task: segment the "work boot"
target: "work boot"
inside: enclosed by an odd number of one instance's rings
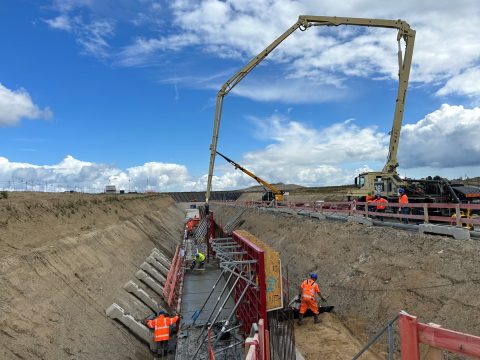
[[[314,314],[314,323],[316,324],[320,323],[320,320],[318,314]]]
[[[303,324],[303,314],[299,314],[298,324],[299,326]]]

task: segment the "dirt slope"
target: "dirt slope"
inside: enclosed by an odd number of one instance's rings
[[[401,309],[418,316],[421,321],[438,323],[445,327],[474,334],[480,335],[478,316],[480,308],[480,269],[478,265],[480,246],[478,241],[459,241],[449,238],[379,227],[367,227],[359,224],[324,221],[291,215],[266,213],[256,209],[250,209],[242,215],[239,229],[245,229],[277,249],[281,254],[283,264],[288,264],[292,294],[296,294],[298,284],[310,272],[317,271],[321,289],[329,298],[329,303],[337,307],[337,315],[363,342],[380,328]],[[218,222],[226,224],[235,212],[233,207],[214,205],[212,207]]]
[[[117,198],[71,194],[26,194],[13,194],[7,199],[0,200],[0,212],[3,222],[0,233],[0,359],[151,359],[150,351],[119,324],[106,317],[105,310],[112,302],[116,302],[138,317],[147,315],[149,310],[140,305],[131,308],[132,298],[121,288],[125,282],[132,279],[138,266],[154,246],[171,254],[180,238],[183,214],[169,197],[154,196],[144,197],[134,196]]]

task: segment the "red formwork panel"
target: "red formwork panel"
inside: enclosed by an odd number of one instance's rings
[[[248,265],[248,272],[253,275],[253,280],[257,285],[256,289],[251,285],[236,311],[237,318],[241,321],[242,325],[241,329],[244,335],[248,336],[251,328],[254,323],[258,323],[260,319],[267,319],[266,302],[265,268],[264,265],[264,250],[260,248],[234,231],[231,238],[241,246],[241,250],[247,254],[242,255],[242,260],[255,260],[256,263]],[[234,291],[234,299],[236,303],[247,286],[246,280],[240,279]]]

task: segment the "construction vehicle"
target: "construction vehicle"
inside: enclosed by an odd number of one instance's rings
[[[263,186],[266,191],[262,197],[262,201],[269,201],[276,200],[277,202],[281,202],[284,200],[284,196],[285,192],[277,188],[254,174],[237,163],[216,150],[216,153],[222,157],[228,162],[234,166],[235,168],[240,170],[247,175],[251,177],[255,180],[262,186]]]
[[[398,55],[398,60],[400,68],[399,73],[400,78],[394,117],[394,126],[391,133],[389,158],[383,172],[376,173],[379,175],[368,175],[363,174],[363,181],[368,181],[368,184],[378,177],[382,178],[385,175],[388,179],[393,178],[395,174],[399,181],[401,180],[396,173],[397,162],[396,157],[406,93],[411,65],[415,35],[415,31],[405,21],[397,20],[368,19],[364,18],[334,17],[302,15],[298,18],[297,22],[275,40],[228,80],[219,91],[217,95],[212,138],[212,142],[210,148],[210,160],[207,184],[206,201],[208,205],[212,184],[212,180],[221,119],[224,97],[265,58],[290,35],[298,29],[304,31],[312,27],[319,26],[328,26],[351,25],[369,27],[391,28],[398,30],[397,39],[399,48]],[[404,57],[402,58],[401,43],[402,38],[406,44]],[[392,183],[392,189],[397,187],[397,182]],[[360,186],[361,193],[365,192]]]

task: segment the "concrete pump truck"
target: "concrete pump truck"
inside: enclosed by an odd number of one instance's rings
[[[312,27],[321,26],[333,26],[348,25],[397,29],[399,75],[399,82],[391,132],[388,159],[382,171],[361,173],[355,180],[356,188],[348,194],[349,198],[361,198],[372,192],[378,193],[391,200],[396,199],[396,195],[399,188],[404,188],[412,202],[475,202],[480,201],[480,188],[451,183],[447,180],[438,177],[419,180],[401,179],[397,172],[398,163],[397,155],[406,97],[411,66],[415,39],[415,31],[404,20],[390,20],[343,17],[332,17],[303,15],[298,18],[297,22],[275,40],[228,80],[219,91],[217,95],[212,140],[210,148],[210,160],[207,185],[206,200],[208,205],[212,186],[212,182],[224,97],[246,76],[279,45],[297,29],[304,31]],[[402,52],[402,39],[405,45],[405,53]]]

